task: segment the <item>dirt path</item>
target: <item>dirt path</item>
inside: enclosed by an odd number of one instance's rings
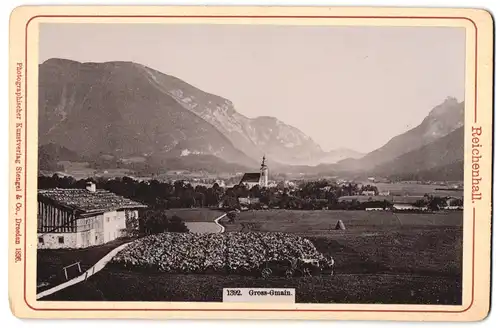
[[[225,231],[225,227],[218,222],[223,218],[227,216],[227,213],[225,213],[214,220],[215,224],[219,226],[220,228],[219,234],[220,233],[224,233]]]

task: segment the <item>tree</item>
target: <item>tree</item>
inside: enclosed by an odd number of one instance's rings
[[[422,208],[426,206],[427,206],[427,201],[423,199],[419,199],[413,204],[417,207]]]
[[[147,235],[165,232],[188,232],[189,230],[186,225],[180,217],[175,215],[169,219],[163,210],[147,210],[140,216],[139,225],[139,230]]]
[[[259,185],[254,185],[249,191],[249,196],[253,198],[257,198],[260,197],[260,190]]]
[[[435,196],[430,196],[429,201],[429,209],[433,211],[437,211],[442,207],[446,206],[446,200],[443,198]]]
[[[189,232],[189,230],[186,225],[183,221],[179,216],[174,215],[168,222],[167,227],[168,231],[171,232]]]
[[[236,211],[231,211],[227,213],[227,216],[229,220],[229,223],[234,223],[235,219],[236,219],[237,215]]]
[[[123,231],[125,235],[129,237],[133,237],[138,235],[140,230],[139,225],[139,221],[138,217],[133,214],[136,212],[127,210],[125,212],[125,223],[126,227]]]

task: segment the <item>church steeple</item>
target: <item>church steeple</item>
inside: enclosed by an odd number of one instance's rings
[[[268,185],[268,167],[267,169],[265,154],[262,159],[261,167],[260,172],[260,178],[259,183],[260,187],[267,187]]]

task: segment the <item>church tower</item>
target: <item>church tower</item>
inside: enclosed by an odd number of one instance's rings
[[[266,187],[267,189],[268,183],[268,168],[265,161],[266,161],[265,156],[263,156],[262,162],[260,170],[260,175],[259,186],[262,187]]]

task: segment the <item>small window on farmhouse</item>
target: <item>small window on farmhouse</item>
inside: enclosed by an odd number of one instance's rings
[[[65,243],[64,242],[64,238],[65,237],[62,236],[58,237],[58,242],[61,244]]]
[[[106,222],[109,222],[110,220],[108,216],[106,219]]]
[[[44,244],[44,238],[42,237],[38,237],[38,241],[40,244]]]

